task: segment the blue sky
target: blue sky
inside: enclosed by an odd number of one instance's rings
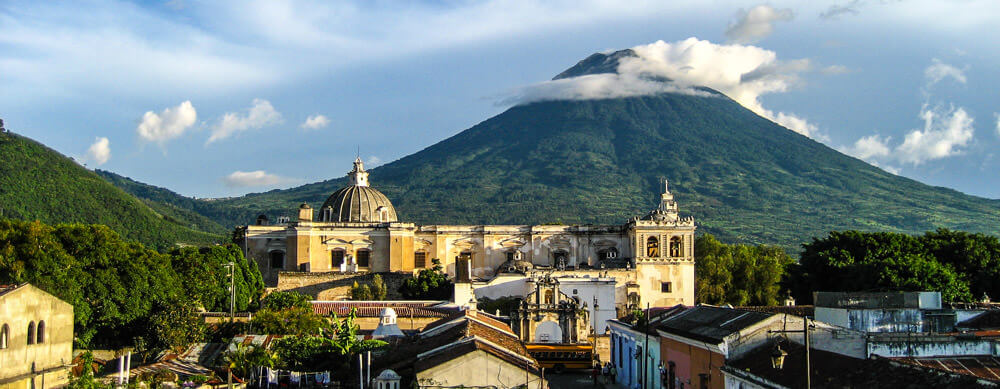
[[[0,114],[7,128],[40,141],[81,162],[196,197],[220,197],[287,187],[344,175],[358,148],[370,165],[385,163],[422,149],[525,100],[559,98],[590,98],[658,92],[665,87],[645,84],[642,75],[666,75],[678,82],[668,90],[683,93],[689,85],[703,84],[716,88],[758,113],[833,147],[903,176],[989,198],[1000,198],[1000,121],[1000,53],[995,25],[1000,24],[1000,5],[992,0],[936,1],[634,1],[625,6],[616,1],[294,1],[42,2],[10,0],[0,3]],[[642,55],[616,78],[589,78],[556,83],[546,81],[594,52],[635,47]]]

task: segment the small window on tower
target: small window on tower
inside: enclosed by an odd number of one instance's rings
[[[661,285],[661,292],[664,293],[671,293],[672,291],[672,287],[671,282],[662,282]]]

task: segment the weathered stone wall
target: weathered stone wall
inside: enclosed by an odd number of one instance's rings
[[[344,300],[350,298],[350,289],[356,281],[359,284],[371,284],[375,274],[379,274],[385,283],[387,290],[387,299],[402,299],[402,295],[397,292],[405,280],[413,276],[409,273],[353,273],[325,272],[321,273],[313,272],[281,272],[278,276],[276,291],[295,291],[306,295],[318,300]]]

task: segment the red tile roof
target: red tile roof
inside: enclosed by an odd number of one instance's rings
[[[436,307],[437,302],[413,302],[393,301],[365,302],[339,301],[313,301],[312,306],[315,313],[325,316],[334,313],[340,317],[349,315],[352,309],[356,310],[356,317],[379,317],[383,309],[390,307],[395,310],[398,318],[406,318],[410,317],[421,318],[442,318],[450,316],[458,308]]]

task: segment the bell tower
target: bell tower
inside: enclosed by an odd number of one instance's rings
[[[352,186],[362,186],[366,187],[369,186],[368,177],[369,173],[365,171],[362,160],[358,156],[354,162],[354,166],[352,171],[347,174],[350,180]]]

